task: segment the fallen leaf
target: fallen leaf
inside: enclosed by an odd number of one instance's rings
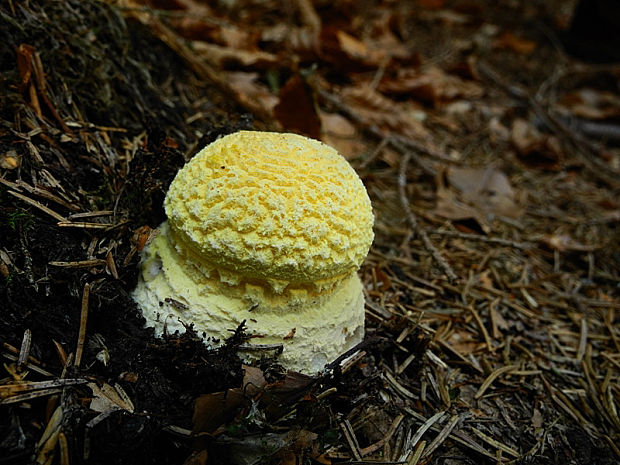
[[[294,74],[286,83],[279,93],[279,101],[273,109],[274,116],[284,129],[305,135],[315,139],[319,139],[321,134],[321,121],[318,114],[318,107],[316,103],[314,93],[310,87],[299,74]]]
[[[340,137],[353,137],[357,135],[357,130],[353,124],[345,117],[337,113],[330,113],[322,111],[320,113],[321,123],[324,133]]]
[[[219,428],[231,422],[236,416],[241,407],[245,406],[250,402],[239,387],[223,391],[203,395],[197,398],[195,402],[193,420],[193,433],[205,432],[212,434],[216,432]]]
[[[228,72],[225,77],[233,90],[261,107],[266,114],[273,114],[273,109],[279,100],[278,97],[272,94],[267,86],[259,82],[259,74],[255,72]]]
[[[192,47],[196,54],[212,64],[225,69],[244,67],[250,67],[254,69],[267,69],[276,65],[280,62],[279,58],[275,55],[259,50],[254,51],[238,49],[208,43],[201,41],[193,41]]]
[[[336,37],[342,51],[347,54],[350,58],[364,62],[369,61],[371,57],[368,49],[365,44],[354,37],[339,29],[336,33]]]
[[[513,122],[511,129],[511,140],[517,151],[520,160],[530,166],[551,170],[559,170],[562,157],[562,151],[560,141],[554,136],[542,133],[526,120],[517,118]]]
[[[420,116],[424,115],[423,111],[405,103],[396,102],[387,98],[366,84],[354,87],[347,87],[341,90],[340,94],[344,102],[369,126],[375,125],[382,129],[395,132],[417,140],[432,144],[429,132],[420,120]]]
[[[367,70],[379,67],[386,59],[389,59],[385,49],[377,49],[369,47],[366,43],[339,28],[331,27],[325,27],[321,32],[320,38],[321,48],[321,55],[324,60],[330,63],[335,67],[349,71],[358,71]]]
[[[420,19],[428,21],[436,21],[442,23],[447,26],[464,25],[473,21],[473,16],[450,9],[431,9],[427,10],[422,10],[419,15]]]
[[[358,158],[369,150],[363,139],[359,137],[355,126],[347,119],[343,116],[337,113],[329,113],[319,110],[319,116],[321,121],[322,131],[321,140],[325,143],[335,148],[342,156],[348,160]]]
[[[394,77],[385,77],[380,83],[378,89],[382,93],[399,96],[411,96],[423,102],[435,105],[454,100],[458,98],[473,99],[481,97],[484,93],[484,89],[481,84],[473,81],[466,81],[454,75],[449,75],[435,65],[421,69],[400,69]]]
[[[602,248],[602,245],[586,245],[574,239],[569,234],[552,234],[550,235],[545,235],[541,240],[541,242],[553,250],[556,250],[562,252],[570,251],[585,252],[590,252]]]
[[[261,392],[267,383],[264,377],[262,370],[256,367],[245,365],[243,365],[244,375],[242,387],[243,386],[244,393],[251,397],[256,395]]]
[[[437,203],[432,212],[436,215],[455,221],[474,220],[478,225],[480,230],[486,233],[492,231],[485,219],[483,214],[477,209],[466,204],[459,200],[455,192],[443,186],[439,186],[436,193],[437,199]]]
[[[588,88],[584,88],[573,92],[568,93],[559,100],[558,104],[561,110],[572,115],[588,119],[599,120],[616,118],[620,117],[620,97],[615,93]]]
[[[456,330],[451,335],[447,341],[451,348],[464,355],[471,354],[481,349],[486,347],[485,342],[481,342],[478,337],[464,330]]]
[[[485,168],[451,167],[446,170],[448,182],[460,192],[462,200],[474,206],[484,213],[512,218],[519,218],[523,213],[523,209],[517,204],[517,195],[506,175],[500,170],[493,168]]]
[[[301,59],[311,59],[316,57],[318,46],[318,40],[316,31],[309,27],[293,27],[287,24],[281,23],[276,24],[276,25],[262,29],[260,39],[262,43],[268,44],[271,49],[284,48],[295,52],[299,55]]]
[[[505,31],[494,44],[495,48],[509,49],[521,55],[531,55],[535,50],[537,46],[536,42],[518,36],[510,31]]]
[[[134,405],[120,385],[115,384],[114,387],[106,383],[105,383],[100,387],[95,383],[90,382],[87,386],[93,391],[93,396],[90,405],[90,409],[96,412],[103,413],[116,410],[124,410],[131,413],[134,413]]]

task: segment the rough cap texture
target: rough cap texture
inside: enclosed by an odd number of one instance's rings
[[[165,208],[174,237],[212,267],[237,274],[244,280],[281,281],[284,286],[289,283],[298,284],[341,278],[355,271],[365,258],[373,238],[371,204],[362,182],[346,160],[332,148],[320,142],[294,134],[242,131],[227,136],[209,145],[195,156],[176,176],[166,197]]]

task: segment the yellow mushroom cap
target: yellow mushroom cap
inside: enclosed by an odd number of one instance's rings
[[[348,162],[332,148],[320,142],[294,134],[242,131],[222,138],[204,148],[180,170],[171,185],[165,201],[165,208],[173,237],[207,266],[224,273],[239,275],[241,280],[280,281],[282,286],[343,278],[358,269],[365,257],[373,239],[373,217],[370,200],[363,184]]]

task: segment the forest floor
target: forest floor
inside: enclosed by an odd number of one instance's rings
[[[543,5],[569,2],[419,0],[315,1],[240,0],[202,3],[195,0],[112,1],[78,0],[13,0],[0,3],[0,446],[0,463],[113,464],[479,464],[615,464],[620,460],[620,315],[620,126],[620,65],[599,63],[619,47],[578,38],[571,10],[547,11]],[[374,243],[360,272],[366,292],[366,338],[349,361],[314,377],[285,372],[272,357],[247,368],[236,353],[247,335],[239,327],[220,349],[208,348],[193,331],[155,339],[130,295],[137,281],[140,252],[151,231],[164,220],[162,201],[174,174],[197,150],[218,137],[242,129],[291,131],[318,138],[340,150],[366,184],[376,217]],[[577,60],[590,54],[599,64]]]

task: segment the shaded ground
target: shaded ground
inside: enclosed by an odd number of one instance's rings
[[[618,329],[620,183],[618,67],[586,64],[566,56],[552,22],[559,19],[530,2],[486,5],[463,2],[371,2],[367,5],[298,1],[285,8],[270,2],[233,2],[210,7],[193,1],[122,3],[120,10],[97,1],[10,2],[0,8],[0,341],[4,365],[0,377],[0,463],[324,463],[539,463],[612,464],[619,459],[620,335]],[[245,336],[240,329],[221,350],[210,351],[192,333],[155,340],[128,294],[136,283],[139,250],[149,231],[163,221],[162,199],[175,172],[196,150],[220,135],[251,127],[285,129],[319,137],[337,147],[353,164],[368,188],[376,215],[376,240],[361,273],[367,290],[367,338],[352,362],[315,379],[283,373],[274,361],[265,360],[258,369],[244,369],[235,352]],[[83,349],[79,348],[80,317],[88,316]]]

